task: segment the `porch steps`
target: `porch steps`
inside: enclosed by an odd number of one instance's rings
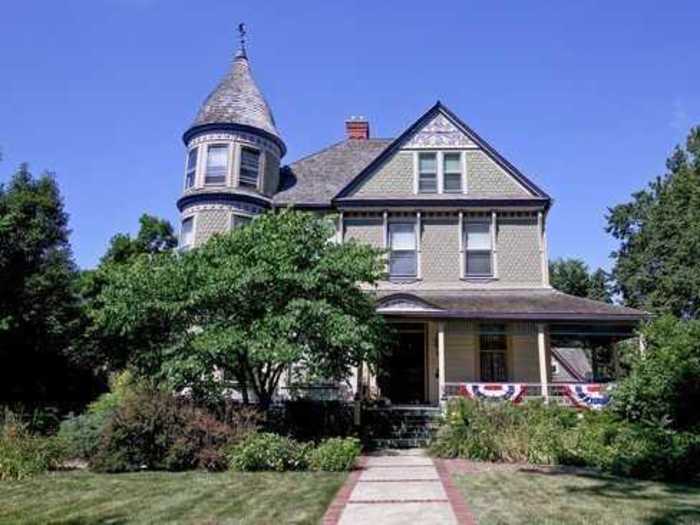
[[[366,447],[372,449],[395,448],[399,449],[412,448],[422,448],[427,446],[438,428],[441,412],[438,407],[391,406],[364,409],[362,415],[362,436]]]

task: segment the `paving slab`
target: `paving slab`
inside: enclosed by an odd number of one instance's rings
[[[434,466],[398,466],[394,468],[368,468],[363,471],[359,479],[360,481],[381,480],[439,480],[438,474]]]
[[[423,502],[419,503],[404,503],[400,504],[384,503],[348,503],[339,521],[339,525],[403,525],[407,524],[426,525],[454,525],[458,523],[449,503]]]
[[[349,502],[384,501],[398,502],[399,501],[421,501],[442,500],[447,501],[447,495],[441,482],[439,481],[430,481],[408,482],[395,481],[390,483],[366,483],[358,482],[350,496]]]

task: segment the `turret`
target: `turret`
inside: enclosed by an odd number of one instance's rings
[[[280,161],[287,149],[277,130],[271,110],[253,78],[244,40],[245,32],[241,24],[241,45],[227,74],[205,100],[192,124],[183,135],[186,151],[183,194],[176,204],[181,213],[181,247],[187,248],[201,244],[215,233],[223,232],[249,222],[252,218],[270,208],[272,197],[278,186]]]

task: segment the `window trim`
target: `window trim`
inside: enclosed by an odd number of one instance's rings
[[[387,248],[389,249],[388,272],[389,280],[414,280],[418,279],[418,256],[419,246],[417,229],[416,225],[416,221],[404,220],[396,220],[387,222]],[[413,240],[414,248],[411,250],[394,250],[392,246],[393,242],[392,231],[392,227],[397,225],[406,226],[409,231],[413,234]],[[413,254],[414,270],[413,274],[392,274],[392,260],[395,252],[402,254]]]
[[[240,187],[259,190],[260,186],[263,157],[263,153],[260,149],[247,145],[241,145],[238,150],[238,156],[237,185]],[[242,183],[241,175],[243,170],[243,154],[244,150],[255,152],[258,156],[258,166],[257,170],[256,181],[254,185]]]
[[[204,168],[204,186],[226,186],[229,177],[230,167],[230,144],[226,143],[215,142],[213,143],[207,144],[205,165]],[[224,169],[223,182],[207,182],[207,180],[209,169],[209,158],[210,150],[216,148],[226,149],[226,164]]]
[[[466,279],[487,279],[494,278],[494,252],[493,223],[492,219],[474,219],[466,218],[463,230],[464,262],[464,275]],[[469,235],[469,224],[484,224],[488,225],[488,234],[490,249],[470,249],[468,241]],[[489,254],[489,273],[468,273],[469,263],[469,254],[485,254]]]
[[[460,194],[464,193],[464,155],[462,151],[443,151],[440,156],[441,160],[442,175],[441,179],[442,183],[442,193],[455,194]],[[457,155],[459,167],[459,172],[447,172],[445,169],[445,157],[448,155]],[[448,190],[445,183],[447,174],[452,175],[459,175],[459,188],[456,190]]]
[[[196,218],[196,214],[192,214],[182,217],[180,224],[180,229],[178,237],[178,250],[188,250],[194,247],[195,243],[196,235],[196,228],[197,224]],[[182,244],[183,238],[183,227],[185,223],[190,220],[192,221],[191,239],[191,243],[187,244]]]
[[[188,150],[186,157],[185,168],[185,174],[184,189],[187,190],[195,187],[197,183],[197,178],[199,159],[199,146],[194,146]],[[192,168],[189,167],[191,154],[195,152],[195,158],[194,167]],[[189,175],[192,174],[192,182],[188,186]]]
[[[439,151],[418,151],[416,157],[415,189],[417,194],[437,194],[441,193],[440,188],[441,187],[440,180],[440,168],[441,156]],[[435,158],[435,170],[434,174],[435,178],[435,191],[421,191],[421,156],[425,156],[427,155],[433,155]]]

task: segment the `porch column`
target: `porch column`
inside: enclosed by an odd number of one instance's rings
[[[438,357],[439,379],[439,401],[441,405],[445,396],[445,322],[441,320],[438,324]]]
[[[538,351],[539,359],[540,377],[541,389],[541,395],[545,401],[547,404],[549,400],[548,389],[548,371],[549,365],[547,361],[546,343],[545,334],[545,324],[539,323],[537,326]]]

